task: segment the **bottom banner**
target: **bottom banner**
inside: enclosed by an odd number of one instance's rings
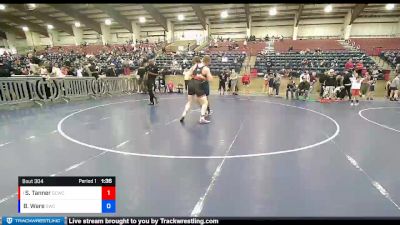
[[[219,224],[219,219],[203,218],[164,218],[160,217],[156,218],[145,218],[123,217],[84,217],[86,218],[80,217],[67,217],[67,225],[86,224],[102,224],[106,225],[110,224],[121,225],[163,225],[172,224],[199,225],[197,224],[204,225],[208,225]]]

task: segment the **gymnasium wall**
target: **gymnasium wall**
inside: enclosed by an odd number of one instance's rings
[[[358,18],[354,23],[352,26],[351,35],[351,37],[363,37],[386,36],[390,36],[395,35],[400,33],[400,23],[399,18],[393,17],[392,18],[388,17],[390,18]]]
[[[108,42],[111,44],[124,43],[132,38],[132,34],[126,29],[120,26],[116,25],[113,24],[110,29],[110,39],[112,39]]]
[[[71,35],[67,33],[63,32],[59,32],[58,35],[58,37],[55,42],[56,45],[75,45],[75,40],[74,36]]]
[[[359,18],[353,23],[350,37],[364,37],[368,38],[399,35],[400,33],[400,23],[399,18],[393,17],[377,18],[379,17],[371,17],[369,18]],[[342,38],[344,25],[344,18],[308,19],[304,18],[299,22],[298,39],[321,38]],[[294,21],[289,18],[285,20],[261,21],[253,21],[251,25],[251,33],[259,38],[263,37],[268,34],[270,36],[277,36],[282,35],[286,38],[292,38]],[[222,21],[212,21],[209,28],[210,34],[214,37],[220,36],[224,38],[244,39],[246,37],[247,25],[245,20],[235,23],[228,20]],[[201,42],[205,40],[207,33],[200,24],[189,22],[174,26],[174,40],[196,40]],[[164,31],[162,27],[156,24],[149,24],[149,26],[141,27],[140,38],[143,39],[147,38],[151,41],[155,41],[164,40]],[[110,44],[124,43],[132,38],[129,31],[116,24],[110,28],[111,38]],[[101,35],[88,29],[83,28],[83,41],[92,44],[102,44]],[[56,45],[75,45],[75,40],[73,36],[64,32],[59,32],[57,39],[54,41]],[[35,41],[35,45],[50,45],[50,38],[41,35]],[[25,37],[18,37],[16,40],[16,47],[23,48],[27,46],[27,41]],[[148,36],[159,35],[161,36],[150,37]]]
[[[252,22],[251,33],[257,37],[259,38],[264,37],[267,35],[271,37],[272,36],[278,36],[282,35],[287,38],[292,37],[293,33],[293,20],[279,20],[277,21],[272,21],[266,22],[268,21],[260,22]]]
[[[246,22],[233,23],[228,21],[229,22],[211,24],[210,27],[210,34],[215,37],[219,36],[223,38],[227,38],[240,39],[244,39],[246,36],[247,25]]]
[[[205,32],[200,24],[193,24],[187,23],[189,24],[178,25],[174,27],[174,40],[195,40],[199,42],[202,42],[207,36],[206,30]]]

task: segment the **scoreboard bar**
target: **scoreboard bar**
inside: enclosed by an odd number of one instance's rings
[[[18,213],[41,213],[45,214],[52,213],[116,213],[116,190],[115,185],[116,181],[115,177],[18,177]]]
[[[67,177],[69,176],[63,177],[39,177],[26,176],[22,177],[18,177],[18,186],[116,186],[116,181],[115,177]]]

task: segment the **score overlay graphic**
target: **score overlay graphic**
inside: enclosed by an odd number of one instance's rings
[[[105,213],[116,213],[116,181],[115,177],[18,177],[18,213]]]

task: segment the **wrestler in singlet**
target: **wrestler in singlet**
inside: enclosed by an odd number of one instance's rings
[[[207,115],[207,111],[208,101],[206,96],[208,85],[206,82],[208,80],[212,80],[212,76],[207,66],[210,63],[211,59],[209,56],[205,56],[201,65],[198,56],[194,61],[195,65],[191,68],[189,72],[191,73],[191,79],[188,84],[188,102],[186,103],[184,111],[180,120],[180,122],[183,122],[185,117],[191,106],[193,100],[193,95],[196,95],[198,97],[196,99],[201,106],[201,110],[200,123],[208,123],[211,121],[206,120],[205,117]]]

